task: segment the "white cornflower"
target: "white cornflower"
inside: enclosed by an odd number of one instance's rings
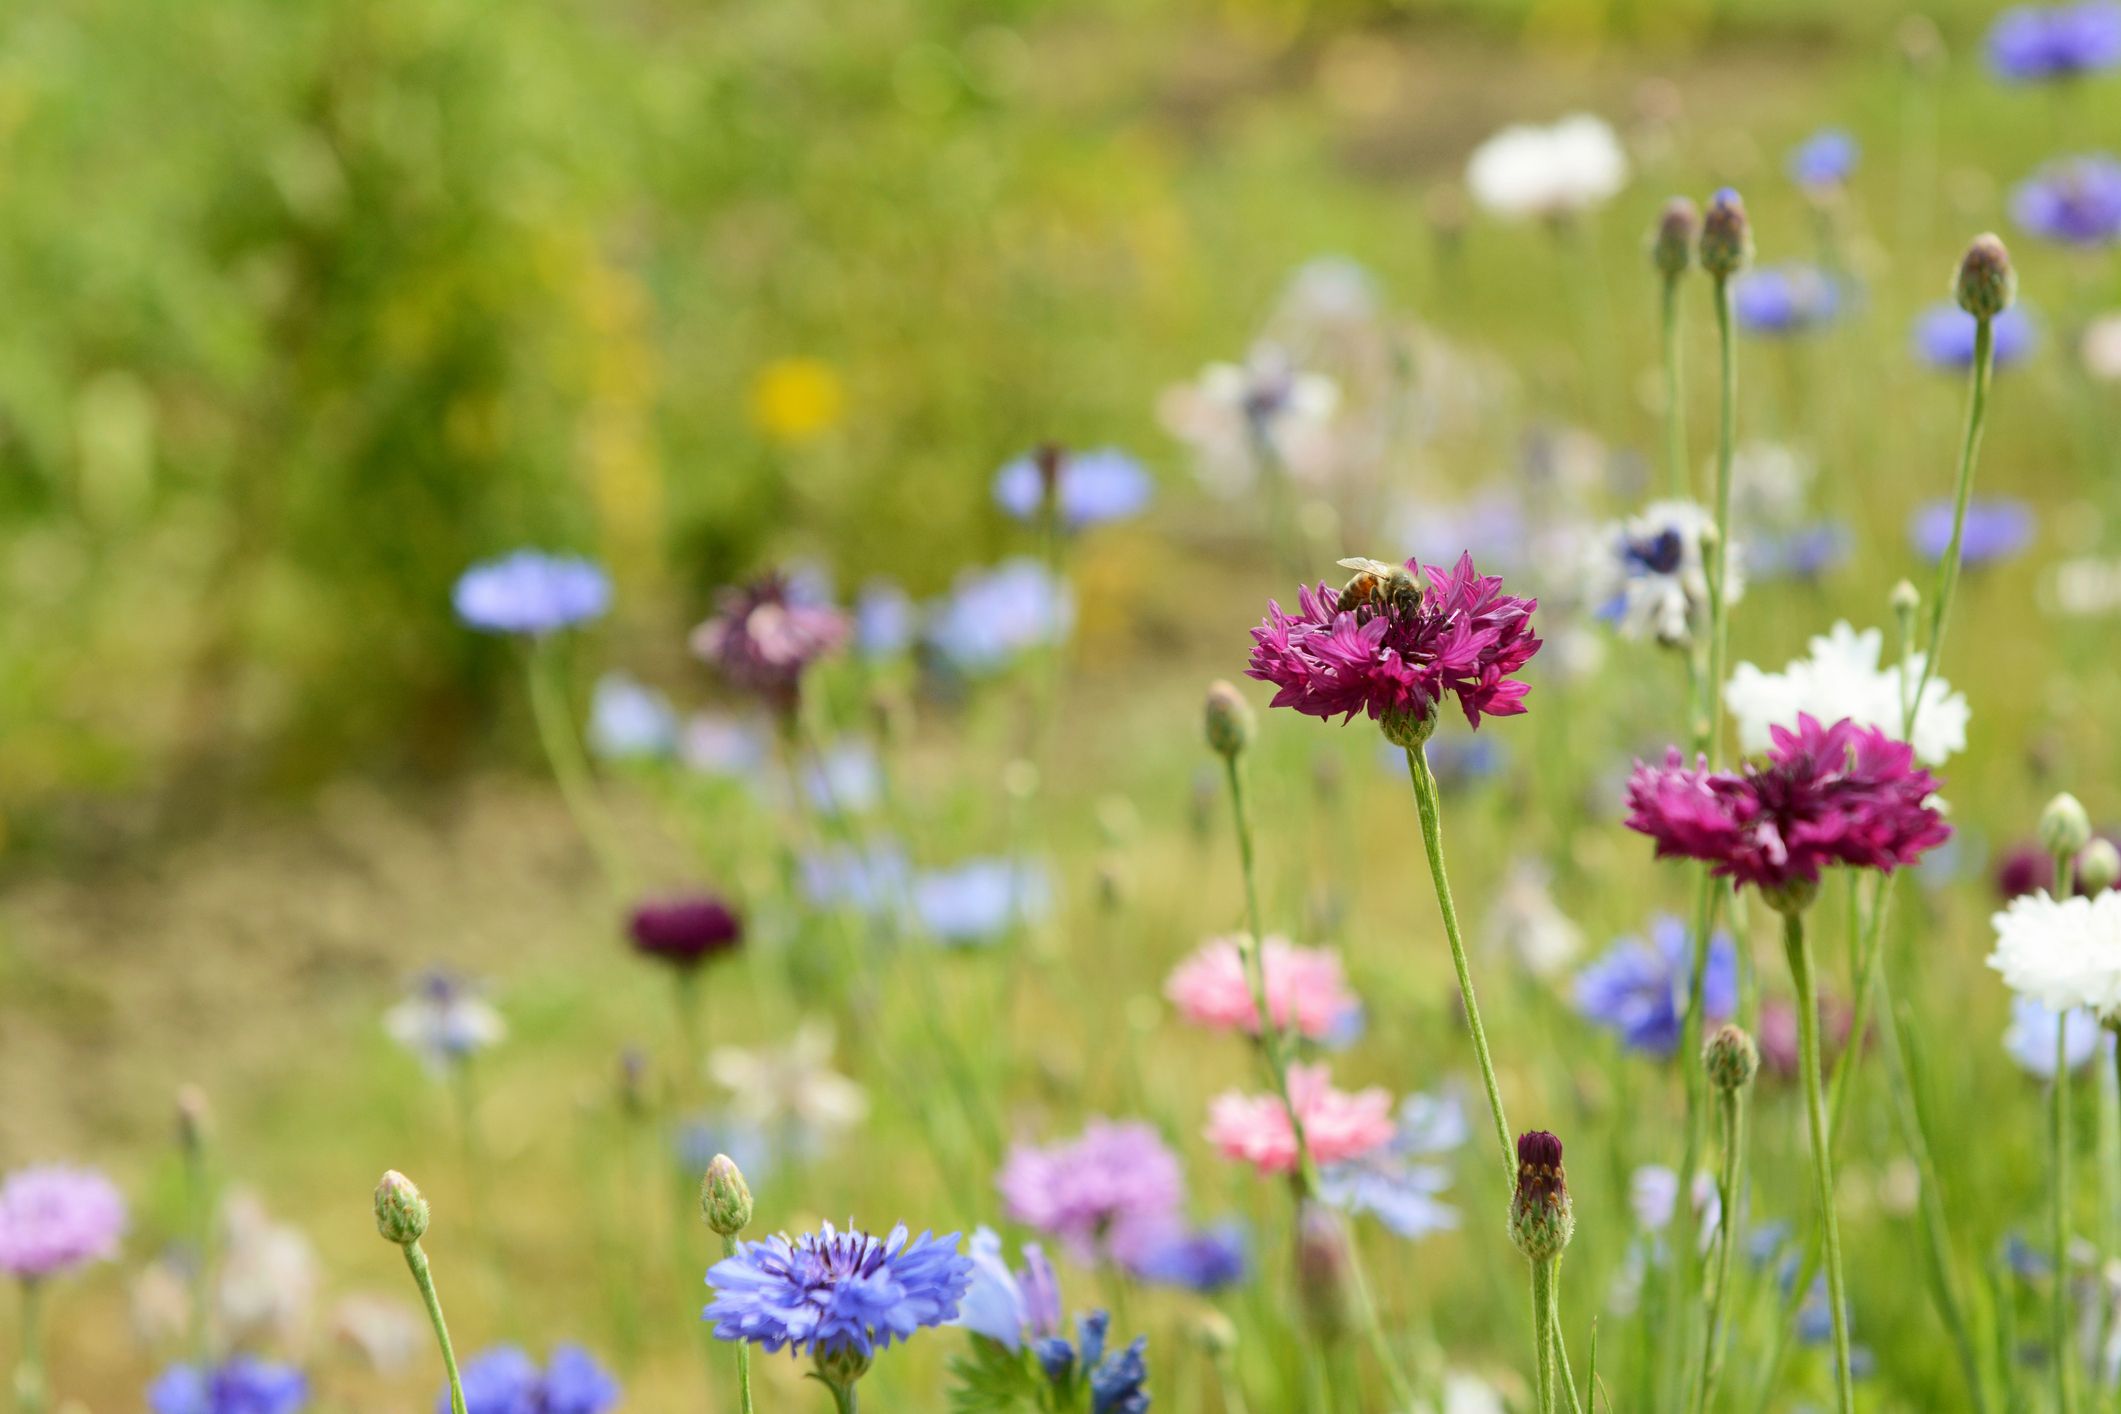
[[[2081,357],[2087,373],[2095,379],[2108,382],[2121,381],[2121,313],[2108,313],[2093,320],[2086,326],[2081,343]]]
[[[869,1111],[864,1089],[831,1067],[835,1043],[832,1028],[823,1022],[804,1021],[784,1047],[750,1049],[724,1046],[711,1052],[706,1065],[714,1080],[731,1092],[732,1108],[741,1118],[767,1129],[788,1126],[805,1135],[824,1141],[863,1120]]]
[[[507,1029],[499,1013],[478,994],[475,985],[445,970],[434,969],[416,979],[412,992],[385,1014],[384,1025],[388,1034],[438,1076],[446,1075],[504,1038]]]
[[[1779,673],[1769,673],[1750,663],[1738,664],[1724,690],[1726,705],[1737,720],[1742,749],[1755,753],[1769,748],[1771,726],[1795,730],[1800,712],[1829,724],[1847,717],[1862,726],[1876,727],[1897,738],[1903,730],[1904,696],[1921,676],[1923,656],[1911,655],[1905,663],[1881,667],[1882,633],[1875,628],[1857,632],[1845,621],[1836,623],[1828,634],[1810,639],[1810,656],[1792,661]],[[1934,676],[1925,688],[1912,743],[1917,758],[1935,766],[1965,748],[1970,710],[1963,694],[1952,693],[1948,681]]]
[[[2037,999],[2056,1012],[2082,1008],[2106,1018],[2121,1012],[2121,893],[2109,891],[2092,898],[2077,896],[2058,901],[2043,893],[2021,895],[1992,918],[1998,941],[1987,962],[2014,992]]]
[[[1577,113],[1550,126],[1512,125],[1491,136],[1474,151],[1467,165],[1466,184],[1475,201],[1494,214],[1509,219],[1561,220],[1596,207],[1619,192],[1629,176],[1628,158],[1612,128],[1596,116]]]
[[[1634,639],[1653,637],[1665,646],[1686,647],[1707,623],[1710,587],[1703,546],[1715,523],[1710,513],[1693,502],[1671,500],[1654,502],[1628,521],[1612,523],[1594,541],[1586,578],[1588,603],[1599,616],[1615,624],[1622,636]],[[1727,587],[1734,602],[1743,590],[1735,552]]]
[[[1491,939],[1535,977],[1552,977],[1565,968],[1582,948],[1583,933],[1554,900],[1549,888],[1550,874],[1544,865],[1528,857],[1513,861],[1506,873],[1488,921]]]
[[[1262,454],[1273,456],[1287,475],[1297,482],[1315,483],[1329,478],[1339,453],[1333,424],[1341,402],[1340,388],[1329,376],[1300,369],[1281,345],[1265,342],[1254,347],[1244,364],[1217,363],[1207,366],[1195,382],[1168,389],[1159,403],[1159,417],[1167,430],[1195,452],[1197,474],[1206,487],[1222,495],[1247,491],[1259,475]]]

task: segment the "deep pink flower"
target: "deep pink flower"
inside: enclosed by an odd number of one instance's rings
[[[1344,591],[1323,582],[1299,590],[1300,615],[1289,615],[1275,602],[1258,628],[1246,675],[1278,686],[1270,706],[1288,706],[1308,715],[1351,720],[1359,711],[1385,724],[1388,735],[1409,745],[1433,728],[1432,711],[1447,692],[1455,695],[1470,724],[1477,728],[1482,717],[1521,714],[1528,685],[1511,677],[1541,648],[1529,618],[1537,601],[1503,594],[1499,577],[1478,575],[1467,553],[1450,572],[1409,559],[1404,566],[1413,583],[1398,593],[1378,575],[1361,575]]]
[[[850,635],[847,617],[833,606],[792,596],[787,579],[770,572],[747,585],[723,590],[716,614],[695,629],[689,641],[694,654],[714,666],[735,685],[755,694],[779,711],[793,710],[803,673],[814,661],[841,647]]]
[[[1359,1008],[1359,1000],[1347,984],[1340,959],[1332,950],[1297,947],[1285,938],[1270,935],[1263,944],[1262,961],[1269,1012],[1277,1028],[1291,1028],[1314,1042],[1329,1037]],[[1259,1033],[1259,1021],[1238,938],[1220,938],[1208,940],[1170,974],[1164,994],[1186,1019],[1209,1028]]]
[[[1323,1064],[1296,1064],[1288,1067],[1289,1096],[1302,1122],[1305,1140],[1315,1162],[1321,1165],[1362,1157],[1390,1143],[1395,1133],[1392,1096],[1382,1088],[1373,1087],[1351,1094],[1332,1089],[1329,1068]],[[1299,1156],[1287,1111],[1278,1095],[1229,1092],[1212,1101],[1206,1137],[1228,1157],[1250,1163],[1264,1173],[1283,1174],[1296,1170]]]
[[[1088,1264],[1104,1254],[1122,1258],[1134,1250],[1143,1232],[1165,1227],[1184,1199],[1183,1181],[1178,1160],[1154,1127],[1144,1123],[1092,1120],[1077,1139],[1043,1147],[1019,1143],[1010,1152],[995,1180],[1010,1219],[1059,1239],[1076,1259]]]
[[[681,967],[693,967],[711,956],[737,947],[743,938],[742,919],[728,903],[713,894],[695,893],[648,900],[637,905],[628,916],[628,939],[640,954]]]
[[[1703,762],[1689,768],[1675,748],[1661,768],[1638,762],[1628,784],[1628,826],[1655,839],[1658,857],[1679,856],[1709,861],[1715,874],[1774,893],[1816,885],[1825,866],[1843,864],[1887,871],[1911,862],[1949,837],[1950,827],[1927,801],[1937,788],[1936,779],[1914,763],[1912,748],[1874,727],[1860,727],[1846,718],[1828,727],[1801,713],[1796,732],[1775,726],[1765,763],[1748,763],[1735,772],[1711,772]]]

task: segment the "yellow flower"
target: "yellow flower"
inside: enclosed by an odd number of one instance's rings
[[[839,424],[844,409],[844,391],[839,376],[831,365],[815,358],[794,357],[775,360],[762,367],[751,388],[751,412],[755,424],[769,439],[790,444],[804,444],[815,440]]]

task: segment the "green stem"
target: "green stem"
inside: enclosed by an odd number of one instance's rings
[[[418,1241],[404,1244],[404,1256],[421,1295],[442,1356],[449,1390],[451,1414],[466,1414],[466,1403],[456,1359],[438,1295],[425,1254]]]
[[[1785,946],[1796,992],[1800,1050],[1800,1065],[1806,1101],[1819,1219],[1826,1267],[1836,1375],[1837,1409],[1843,1414],[1853,1414],[1853,1386],[1842,1253],[1835,1208],[1832,1158],[1821,1073],[1817,987],[1801,911],[1793,909],[1784,913]]]
[[[1665,425],[1670,496],[1676,499],[1689,499],[1690,477],[1686,459],[1685,413],[1683,401],[1679,299],[1680,278],[1673,276],[1663,279],[1661,307],[1665,387]]]
[[[1911,719],[1938,667],[1950,607],[1961,567],[1965,523],[1972,492],[1974,472],[1982,436],[1993,366],[1993,321],[1978,317],[1968,405],[1957,478],[1952,531],[1939,567],[1922,669],[1907,713]]]
[[[1705,1414],[1711,1403],[1716,1382],[1720,1373],[1723,1317],[1727,1305],[1731,1276],[1732,1235],[1739,1211],[1738,1178],[1744,1143],[1744,1093],[1742,1089],[1719,1091],[1722,1155],[1719,1183],[1720,1216],[1716,1231],[1715,1279],[1709,1300],[1705,1338],[1692,1406],[1697,1414]]]
[[[858,1414],[858,1395],[854,1384],[841,1385],[827,1382],[827,1387],[833,1395],[837,1414]]]
[[[1561,1259],[1558,1255],[1552,1262],[1553,1269],[1549,1289],[1551,1307],[1550,1322],[1551,1336],[1557,1375],[1556,1396],[1557,1409],[1566,1408],[1570,1414],[1583,1414],[1584,1406],[1582,1397],[1578,1395],[1568,1357],[1564,1330],[1560,1315],[1560,1283]],[[1592,1349],[1593,1373],[1595,1375],[1595,1328],[1594,1324]]]
[[[1438,788],[1423,745],[1405,748],[1426,852],[1477,1059],[1490,1106],[1507,1186],[1514,1187],[1516,1171],[1515,1152],[1507,1123],[1495,1071],[1476,1000],[1466,950],[1447,875],[1442,838]]]
[[[1708,669],[1705,684],[1708,723],[1707,748],[1712,765],[1720,759],[1723,713],[1723,689],[1728,649],[1730,538],[1737,377],[1730,280],[1719,275],[1713,282],[1719,345],[1720,398],[1714,509],[1715,542],[1713,571],[1709,578],[1711,629]]]
[[[41,1291],[36,1278],[23,1278],[18,1285],[20,1308],[20,1349],[14,1379],[15,1407],[19,1414],[42,1414],[49,1406],[49,1390],[42,1358],[41,1325]]]
[[[567,708],[556,639],[543,635],[535,640],[526,660],[530,701],[538,737],[563,801],[577,829],[590,848],[613,893],[623,896],[627,892],[625,860],[614,839],[610,824],[596,796],[588,764]]]
[[[681,1059],[679,1091],[680,1104],[690,1099],[692,1092],[701,1084],[703,1048],[700,1021],[700,982],[697,966],[686,964],[673,971],[673,997],[677,1015]]]
[[[1533,1311],[1535,1351],[1534,1380],[1539,1414],[1556,1414],[1555,1385],[1556,1375],[1553,1366],[1553,1259],[1544,1259],[1531,1262],[1531,1298]]]
[[[737,1341],[735,1345],[739,1392],[739,1414],[753,1414],[753,1403],[749,1357],[749,1342]],[[738,1248],[734,1235],[723,1235],[723,1249],[726,1257],[734,1257]]]
[[[210,1296],[213,1226],[212,1186],[204,1150],[204,1139],[195,1132],[188,1135],[183,1147],[186,1201],[192,1233],[193,1261],[190,1273],[191,1309],[189,1313],[189,1343],[194,1361],[203,1369],[211,1363]]]
[[[2071,1338],[2068,1263],[2070,1216],[2070,1072],[2067,1042],[2066,1013],[2057,1016],[2054,1081],[2052,1085],[2050,1127],[2054,1277],[2052,1312],[2053,1365],[2056,1407],[2063,1414],[2073,1414],[2075,1404],[2073,1343]]]

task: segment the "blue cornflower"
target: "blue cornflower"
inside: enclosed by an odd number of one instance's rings
[[[1966,516],[1961,552],[1964,565],[1973,566],[2012,558],[2029,546],[2037,530],[2033,510],[2022,501],[1998,498],[1970,502]],[[1949,547],[1955,507],[1951,499],[1937,499],[1921,505],[1910,519],[1910,539],[1917,552],[1933,563],[1941,560]]]
[[[1977,321],[1953,301],[1941,301],[1927,308],[1914,325],[1914,348],[1919,358],[1939,368],[1956,370],[1968,368],[1974,359]],[[2008,308],[1991,321],[1992,349],[1995,366],[2000,369],[2019,361],[2034,348],[2037,337],[2036,327],[2023,305]]]
[[[305,1407],[309,1393],[306,1378],[297,1368],[238,1355],[210,1370],[181,1364],[165,1371],[147,1390],[147,1401],[152,1414],[293,1414]]]
[[[1040,561],[1018,557],[989,570],[974,570],[961,574],[951,595],[934,608],[928,628],[928,639],[948,665],[965,674],[977,676],[999,672],[1026,651],[1064,640],[1073,627],[1074,607],[1071,591]]]
[[[832,815],[852,815],[865,813],[874,808],[881,798],[883,789],[882,767],[875,753],[865,745],[855,742],[840,743],[803,763],[802,774],[805,795],[813,808]]]
[[[1690,979],[1691,951],[1687,925],[1675,916],[1661,915],[1652,921],[1648,938],[1622,937],[1576,977],[1575,998],[1578,1011],[1594,1022],[1616,1032],[1629,1049],[1661,1057],[1671,1056],[1680,1044]],[[1735,946],[1728,933],[1712,933],[1704,978],[1705,1018],[1713,1024],[1729,1019],[1736,1009],[1738,977]]]
[[[799,865],[805,897],[818,908],[845,907],[870,917],[891,913],[904,897],[910,883],[910,867],[903,851],[889,842],[873,842],[858,850],[847,846],[833,846],[801,857]]]
[[[549,1356],[543,1381],[539,1414],[601,1414],[617,1404],[620,1392],[617,1382],[586,1350],[578,1346],[563,1344],[554,1347]]]
[[[1780,531],[1759,531],[1748,536],[1744,543],[1746,572],[1750,578],[1763,581],[1789,578],[1815,580],[1846,561],[1853,547],[1853,535],[1846,525],[1836,520],[1824,520]]]
[[[1131,1275],[1140,1280],[1208,1294],[1244,1281],[1249,1269],[1249,1242],[1244,1225],[1232,1219],[1200,1228],[1192,1228],[1176,1222],[1167,1232],[1131,1243],[1122,1261]]]
[[[2052,1080],[2056,1070],[2057,1026],[2065,1030],[2068,1066],[2073,1071],[2083,1068],[2101,1049],[2106,1033],[2095,1015],[2080,1008],[2058,1015],[2033,995],[2013,994],[2010,1023],[2002,1040],[2007,1053],[2024,1071],[2038,1078]]]
[[[1041,464],[1045,458],[1052,458],[1062,523],[1072,530],[1140,515],[1153,497],[1153,481],[1138,461],[1116,448],[1107,447],[1078,453],[1048,447],[1028,453],[1006,464],[996,475],[993,489],[996,502],[1019,521],[1037,521],[1044,514],[1047,475]]]
[[[468,626],[485,632],[542,635],[602,616],[610,604],[610,582],[602,569],[585,558],[524,549],[500,559],[475,564],[460,576],[453,590],[453,604],[458,617]]]
[[[678,745],[678,754],[685,767],[707,776],[755,780],[761,775],[774,750],[774,728],[763,718],[701,712],[686,718]]]
[[[587,736],[592,751],[601,758],[616,760],[665,757],[675,752],[680,731],[677,717],[667,697],[622,673],[612,672],[600,677],[593,690]]]
[[[513,1346],[499,1346],[475,1355],[461,1366],[460,1376],[467,1414],[538,1414],[541,1373],[529,1354]],[[450,1392],[445,1388],[437,1398],[437,1414],[451,1414]]]
[[[906,651],[913,643],[917,628],[917,613],[912,600],[900,586],[887,580],[873,580],[864,585],[854,605],[854,643],[858,654],[871,659],[894,657]]]
[[[2011,214],[2020,226],[2050,241],[2084,247],[2106,246],[2121,239],[2121,163],[2109,155],[2099,154],[2061,159],[2043,166],[2014,190],[2011,201]]]
[[[992,941],[1019,924],[1041,917],[1051,905],[1052,891],[1045,869],[1036,864],[994,857],[972,859],[952,868],[923,872],[912,881],[912,904],[923,928],[939,942],[960,945]]]
[[[2084,3],[2049,6],[2021,5],[2005,11],[1994,21],[1986,40],[1991,69],[2006,81],[2025,82],[2071,77],[2121,64],[2121,5],[2108,0],[2088,0]]]
[[[1078,1341],[1074,1346],[1058,1335],[1034,1343],[1035,1356],[1049,1381],[1061,1390],[1064,1404],[1072,1404],[1085,1376],[1091,1392],[1090,1414],[1143,1414],[1151,1406],[1146,1384],[1145,1338],[1139,1337],[1122,1350],[1107,1354],[1105,1346],[1110,1317],[1104,1311],[1093,1311],[1078,1317]]]
[[[1839,312],[1840,292],[1833,278],[1814,266],[1793,263],[1758,267],[1737,277],[1731,288],[1733,311],[1741,327],[1752,333],[1775,336],[1799,334],[1824,325]]]
[[[1440,1199],[1454,1181],[1450,1169],[1439,1160],[1464,1144],[1469,1133],[1462,1105],[1456,1095],[1434,1096],[1416,1093],[1402,1101],[1393,1141],[1374,1153],[1326,1166],[1320,1177],[1320,1200],[1351,1214],[1370,1214],[1403,1239],[1414,1240],[1459,1226],[1459,1211]]]
[[[1031,1242],[1023,1245],[1024,1268],[1012,1272],[1005,1259],[1001,1239],[992,1229],[978,1228],[967,1246],[973,1272],[954,1324],[1017,1351],[1026,1343],[1058,1333],[1062,1314],[1057,1280],[1041,1246]]]
[[[909,1338],[918,1329],[955,1319],[973,1277],[973,1259],[957,1252],[958,1234],[937,1238],[926,1232],[911,1239],[903,1223],[882,1240],[849,1226],[843,1233],[827,1222],[818,1233],[737,1243],[734,1254],[710,1267],[706,1277],[716,1294],[704,1312],[717,1339],[755,1343],[772,1353],[873,1356],[876,1350]]]
[[[1815,133],[1791,152],[1788,163],[1789,174],[1799,186],[1815,192],[1841,187],[1853,173],[1859,154],[1858,144],[1846,130],[1828,127]]]

